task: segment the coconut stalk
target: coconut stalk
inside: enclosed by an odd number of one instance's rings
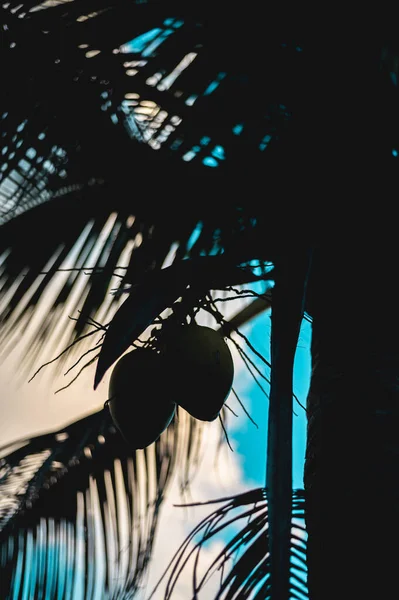
[[[274,600],[289,600],[290,562],[290,549],[292,506],[292,426],[293,370],[296,347],[304,310],[306,288],[312,253],[308,248],[296,252],[295,257],[283,256],[276,263],[276,283],[273,292],[273,300],[271,336],[271,381],[268,426],[266,484],[269,507],[269,544],[272,594]]]

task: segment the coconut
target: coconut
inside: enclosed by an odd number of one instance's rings
[[[195,418],[206,421],[212,421],[217,418],[231,390],[234,376],[234,366],[232,357],[229,347],[220,333],[211,328],[194,324],[172,327],[165,336],[164,343],[164,352],[174,390],[176,403],[180,405]]]
[[[138,348],[124,355],[116,364],[112,372],[109,385],[109,400],[108,405],[113,422],[128,444],[134,449],[143,448],[156,441],[172,420],[175,413],[176,405],[165,392],[165,376],[164,363],[157,352],[148,348]]]

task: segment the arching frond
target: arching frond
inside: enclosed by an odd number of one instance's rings
[[[180,415],[179,424],[173,422],[156,443],[142,451],[132,452],[113,426],[108,410],[103,410],[55,432],[16,442],[2,449],[0,489],[0,556],[2,571],[0,588],[2,597],[24,598],[27,593],[36,598],[57,597],[73,599],[78,586],[85,599],[101,592],[100,598],[132,597],[143,581],[150,558],[161,507],[167,487],[179,463],[181,482],[187,485],[198,460],[201,446],[201,426],[186,413]]]
[[[108,292],[118,279],[133,284],[144,270],[162,266],[172,247],[183,257],[198,223],[202,224],[201,234],[190,254],[211,253],[215,239],[222,232],[220,247],[245,244],[235,237],[240,227],[247,227],[252,216],[264,221],[260,240],[251,258],[274,236],[274,242],[283,233],[276,212],[290,213],[297,230],[306,223],[308,214],[302,198],[319,196],[330,176],[335,151],[344,152],[356,140],[360,165],[371,155],[395,175],[397,163],[393,150],[398,146],[396,106],[397,91],[391,75],[395,73],[395,42],[385,13],[373,14],[374,38],[344,30],[337,45],[325,33],[309,32],[306,11],[269,6],[267,23],[256,11],[234,13],[208,2],[91,2],[48,2],[30,1],[3,4],[2,93],[2,166],[0,183],[2,290],[8,306],[1,309],[3,343],[42,308],[49,317],[33,333],[27,349],[43,350],[54,330],[62,308],[74,317],[78,307],[82,314],[70,337],[82,331],[88,316],[98,318],[110,308]],[[331,91],[330,76],[339,70],[358,106],[356,119]],[[59,269],[73,269],[59,285],[59,293],[46,303],[50,283],[60,279]],[[360,142],[364,118],[368,118],[367,145]],[[337,123],[346,132],[342,140],[336,138]],[[84,265],[91,275],[78,275]],[[247,210],[246,220],[241,218],[244,206]],[[376,126],[369,124],[372,113]]]
[[[227,600],[244,599],[271,600],[276,597],[271,591],[271,582],[269,526],[269,512],[266,489],[262,488],[253,490],[237,496],[210,501],[204,504],[221,504],[195,527],[177,551],[160,581],[149,596],[149,600],[159,596],[160,590],[164,588],[163,596],[166,600],[174,597],[174,593],[179,591],[179,579],[187,567],[193,570],[192,587],[187,598]],[[306,543],[307,535],[304,526],[304,498],[302,490],[296,490],[292,496],[292,510],[291,537],[289,543],[290,566],[289,599],[302,600],[307,599],[306,576]],[[223,549],[212,552],[212,543],[217,541],[221,537],[224,541]],[[205,556],[206,564],[201,560],[203,552]],[[216,580],[216,590],[211,586]]]
[[[8,303],[1,310],[3,344],[41,309],[46,311],[46,323],[38,321],[26,349],[37,355],[55,333],[61,309],[75,317],[78,307],[82,314],[70,335],[80,334],[88,316],[101,319],[101,312],[110,309],[108,292],[118,279],[131,284],[146,270],[161,267],[173,247],[182,259],[199,222],[202,229],[189,255],[213,252],[217,237],[220,245],[244,245],[235,239],[238,230],[248,225],[254,208],[266,201],[268,212],[273,210],[268,198],[279,180],[275,166],[270,166],[266,197],[263,192],[264,158],[288,123],[299,89],[295,83],[307,67],[306,55],[293,43],[283,44],[284,30],[278,27],[258,41],[249,52],[243,44],[224,53],[218,41],[222,30],[232,42],[238,29],[245,30],[244,22],[217,10],[204,2],[194,8],[179,2],[165,3],[119,2],[94,7],[91,2],[27,2],[2,6],[4,27],[2,51],[4,58],[2,113],[3,157],[0,190],[2,217],[0,251],[2,259],[2,296]],[[58,293],[47,300],[51,283],[58,281]],[[267,89],[259,84],[259,68],[268,82]],[[250,18],[247,23],[262,33],[263,26]],[[253,207],[242,215],[243,205]],[[88,275],[78,272],[85,265]]]

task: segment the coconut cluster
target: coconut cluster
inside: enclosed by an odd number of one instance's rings
[[[205,421],[212,421],[217,418],[231,390],[234,376],[234,366],[230,349],[220,333],[211,328],[191,323],[187,325],[177,325],[167,329],[163,337],[160,351],[149,347],[137,348],[121,357],[113,369],[109,386],[109,408],[113,422],[132,449],[143,448],[155,442],[172,421],[178,404],[193,417]]]

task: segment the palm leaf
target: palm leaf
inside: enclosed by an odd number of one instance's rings
[[[2,129],[4,134],[3,209],[10,228],[2,230],[1,251],[10,252],[4,259],[3,287],[12,301],[1,317],[6,321],[19,309],[19,320],[5,331],[17,328],[23,317],[32,316],[75,242],[94,218],[95,223],[78,259],[70,256],[69,269],[81,268],[100,235],[101,220],[119,213],[109,240],[113,252],[100,252],[101,258],[87,266],[97,267],[80,291],[86,303],[72,336],[80,332],[87,319],[107,304],[107,290],[119,258],[138,232],[145,239],[138,254],[127,252],[125,282],[134,283],[142,270],[161,265],[173,243],[178,243],[184,256],[186,242],[199,221],[206,223],[196,253],[213,249],[213,237],[222,227],[224,244],[244,245],[235,239],[240,215],[230,207],[246,207],[252,216],[267,204],[267,217],[259,245],[251,254],[253,259],[270,236],[278,239],[282,231],[276,213],[288,209],[298,229],[306,222],[306,207],[288,206],[282,198],[302,185],[307,157],[302,158],[304,134],[310,149],[319,140],[317,115],[310,119],[308,100],[321,84],[315,81],[316,55],[331,59],[320,39],[307,35],[306,17],[293,13],[283,19],[278,7],[270,7],[269,19],[274,26],[263,36],[263,24],[252,15],[228,16],[206,2],[190,7],[181,2],[159,3],[116,2],[110,5],[105,2],[11,3],[4,7],[5,39],[3,49],[5,61]],[[346,67],[349,75],[356,67],[364,45],[366,57],[369,48],[362,37],[351,43],[345,38],[342,55],[356,49],[357,55]],[[74,271],[51,309],[63,308],[76,289]],[[54,327],[50,321],[36,337],[35,351],[45,346]],[[251,36],[251,46],[234,44],[239,32]],[[15,215],[28,211],[30,227],[14,221]],[[24,294],[37,286],[36,295],[24,306]],[[130,214],[136,217],[135,225],[126,231],[125,223]],[[47,201],[46,213],[29,210]],[[50,263],[52,268],[45,279],[38,275]],[[160,200],[170,188],[167,207]],[[23,281],[9,289],[23,271]],[[392,91],[383,96],[393,105]],[[47,222],[58,222],[50,233]],[[29,259],[22,248],[31,247]],[[257,97],[257,109],[249,108]],[[134,187],[133,197],[125,192]],[[190,203],[182,203],[189,193]]]
[[[186,484],[191,477],[200,452],[201,426],[186,415],[180,414],[179,425],[173,423],[154,445],[142,452],[132,453],[113,426],[108,410],[103,410],[70,425],[59,431],[20,441],[2,449],[0,489],[0,552],[2,568],[1,595],[5,598],[12,592],[15,598],[23,598],[28,593],[34,598],[57,597],[73,598],[75,587],[83,586],[83,597],[90,598],[94,587],[104,590],[108,597],[132,597],[142,583],[149,561],[162,502],[178,461]],[[184,441],[188,435],[192,441],[190,446]]]
[[[199,220],[205,224],[195,253],[211,251],[215,234],[222,227],[225,241],[237,227],[239,215],[230,208],[243,203],[230,197],[227,174],[234,174],[234,198],[257,186],[256,169],[237,169],[244,152],[254,165],[263,157],[262,140],[267,135],[266,149],[279,122],[284,129],[285,110],[276,113],[274,97],[264,104],[266,112],[253,121],[253,110],[249,114],[244,100],[257,86],[254,75],[249,85],[239,78],[242,66],[234,66],[235,59],[227,54],[220,63],[208,60],[215,52],[220,27],[232,32],[237,22],[225,23],[205,4],[193,12],[178,2],[165,6],[155,3],[104,3],[93,8],[92,3],[27,3],[20,5],[12,3],[4,9],[6,28],[4,50],[10,84],[5,95],[2,124],[6,140],[3,185],[4,222],[1,249],[9,253],[4,260],[3,287],[13,300],[1,316],[13,331],[27,315],[32,316],[49,286],[69,254],[68,269],[80,268],[91,254],[102,256],[86,265],[95,270],[81,289],[86,301],[74,333],[79,333],[88,315],[95,317],[99,307],[106,305],[106,291],[119,258],[137,232],[144,237],[142,245],[123,266],[130,267],[124,279],[132,284],[145,269],[161,266],[173,242],[179,243],[184,256],[186,242]],[[297,66],[304,64],[302,53],[280,47],[277,34],[267,42],[271,55],[267,76],[279,82],[283,63],[293,75]],[[77,272],[72,272],[49,311],[63,307],[76,289]],[[110,254],[95,247],[110,214],[119,213],[108,243],[113,246]],[[71,258],[72,247],[92,221],[91,231],[78,257]],[[53,327],[50,319],[37,340],[36,351],[47,343]],[[238,98],[234,105],[229,101],[224,124],[219,121],[219,107],[233,94]],[[239,122],[247,129],[245,149],[232,129]],[[167,207],[160,202],[169,181],[174,190]],[[195,49],[199,60],[176,68]],[[21,298],[33,288],[38,287],[33,298],[24,306]],[[164,80],[153,86],[150,75],[164,72]],[[132,184],[131,165],[134,165],[134,198],[125,192]],[[132,229],[124,226],[129,214],[137,218]],[[188,153],[199,144],[197,159],[188,160]],[[218,162],[218,174],[206,164],[208,159]],[[221,153],[227,142],[232,148],[225,161]],[[10,292],[10,287],[23,271],[23,280]],[[134,61],[138,70],[133,79],[128,75]],[[225,199],[216,206],[213,199],[222,192]],[[29,84],[29,102],[25,101],[22,90]],[[180,208],[188,190],[191,204]],[[15,216],[28,211],[27,219],[15,221]],[[202,103],[192,105],[187,101],[196,95]],[[45,211],[30,210],[46,201]],[[9,318],[19,311],[19,318],[14,325]],[[13,82],[16,71],[20,74],[17,87]],[[277,114],[275,124],[269,122],[271,114]],[[209,16],[212,12],[215,22],[210,28]],[[215,94],[206,91],[214,82]],[[39,275],[44,269],[50,271],[45,278]],[[58,224],[49,231],[48,222]],[[23,249],[31,247],[29,258]],[[101,53],[90,56],[96,47]],[[24,51],[29,40],[29,52]]]
[[[278,592],[272,593],[271,580],[269,507],[266,489],[260,488],[236,496],[214,500],[202,504],[222,504],[195,527],[177,551],[161,579],[150,595],[149,600],[157,593],[164,579],[166,579],[164,594],[165,600],[173,597],[178,588],[179,578],[189,565],[193,569],[192,590],[191,598],[209,598],[231,600],[248,598],[267,600],[278,597]],[[303,600],[307,599],[306,578],[306,531],[303,524],[304,514],[304,498],[302,490],[296,490],[292,495],[292,521],[290,525],[290,568],[289,599]],[[208,564],[200,566],[201,551],[211,548],[211,542],[223,535],[228,540],[221,551],[208,560]],[[210,591],[208,586],[213,576],[221,580],[216,592]]]

